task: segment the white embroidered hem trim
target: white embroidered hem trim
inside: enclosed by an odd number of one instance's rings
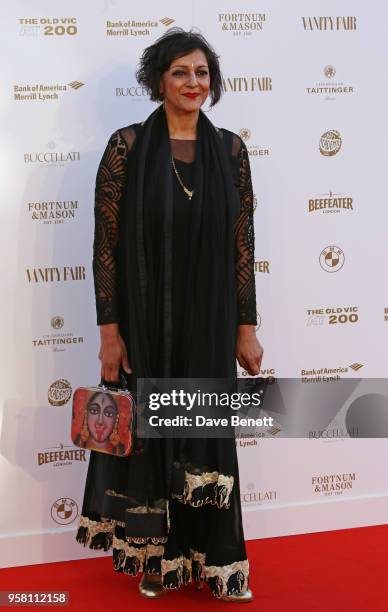
[[[221,474],[216,471],[212,472],[204,472],[200,474],[193,474],[185,471],[185,480],[184,491],[182,495],[172,494],[172,497],[177,499],[183,503],[188,503],[194,507],[202,506],[207,504],[214,505],[220,508],[224,507],[229,509],[230,503],[230,495],[232,491],[234,482],[234,477]],[[213,485],[207,495],[203,496],[206,492],[203,489],[209,485]]]
[[[199,572],[199,579],[208,581],[213,594],[218,598],[226,595],[230,595],[245,592],[248,588],[249,564],[249,560],[238,561],[228,565],[222,566],[206,566],[205,562],[206,558],[206,554],[190,549],[190,559],[183,556],[170,560],[161,559],[161,575],[164,588],[171,589],[177,589],[184,584],[192,580],[192,562],[197,561],[200,567]],[[175,576],[171,576],[170,581],[166,577],[169,572],[176,572]]]

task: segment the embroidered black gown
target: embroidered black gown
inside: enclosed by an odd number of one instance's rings
[[[236,444],[233,439],[212,440],[186,439],[186,448],[178,441],[174,441],[174,464],[186,467],[184,494],[171,491],[168,501],[162,498],[163,464],[166,460],[164,441],[152,440],[147,456],[115,457],[91,451],[83,504],[76,540],[90,548],[107,550],[112,546],[114,570],[134,576],[141,572],[162,574],[164,588],[178,588],[192,579],[206,580],[214,596],[244,592],[248,587],[249,565],[246,555],[242,524]],[[97,172],[95,202],[95,232],[93,264],[98,325],[120,321],[117,292],[120,279],[116,259],[120,210],[124,197],[130,152],[137,136],[134,125],[116,131],[109,140]],[[235,186],[239,194],[241,209],[235,225],[236,278],[238,299],[238,324],[256,324],[256,305],[254,267],[253,197],[248,152],[240,137],[226,130],[221,130],[230,159]],[[172,345],[172,377],[182,377],[182,333],[186,276],[186,261],[190,230],[188,213],[191,203],[174,174],[173,200]],[[143,513],[147,504],[159,511],[167,510],[169,529],[165,537],[135,537],[127,535],[128,507]],[[195,163],[195,140],[169,140],[176,167],[185,186],[192,188]],[[145,221],[156,227],[161,221],[158,210],[144,210]],[[147,266],[157,266],[157,256],[149,251]],[[198,459],[198,463],[185,464],[185,454]],[[220,463],[226,468],[223,473],[217,469]],[[157,289],[150,299],[157,299]],[[121,335],[127,340],[124,328]]]

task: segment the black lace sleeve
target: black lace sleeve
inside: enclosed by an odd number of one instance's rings
[[[238,164],[238,187],[240,196],[241,210],[235,225],[236,267],[239,324],[257,324],[256,305],[256,294],[254,270],[254,248],[255,244],[253,212],[253,196],[249,156],[245,143],[241,138],[238,138],[239,144],[239,149],[237,154]]]
[[[95,189],[95,205],[94,209],[95,223],[93,250],[93,269],[97,318],[97,325],[118,322],[117,294],[116,289],[116,251],[119,233],[119,217],[120,203],[125,191],[128,150],[126,142],[119,129],[111,135],[98,167]]]

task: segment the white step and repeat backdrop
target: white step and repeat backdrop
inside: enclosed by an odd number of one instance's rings
[[[303,377],[311,390],[319,377],[327,377],[327,406],[337,380],[387,376],[388,295],[385,281],[388,264],[386,229],[388,220],[386,150],[388,131],[386,118],[388,75],[386,68],[388,8],[384,2],[296,0],[156,2],[129,3],[125,0],[93,0],[60,2],[15,0],[2,5],[2,138],[1,142],[2,286],[2,357],[0,465],[2,567],[97,555],[74,542],[75,527],[81,507],[88,454],[73,447],[69,435],[71,392],[78,386],[98,382],[99,367],[92,270],[94,174],[108,137],[115,129],[144,119],[154,107],[133,76],[142,49],[172,26],[198,27],[221,55],[225,93],[220,104],[208,114],[214,123],[241,134],[249,150],[255,196],[256,276],[259,323],[257,333],[265,349],[262,376]],[[344,418],[355,392],[353,387],[342,401],[344,413],[303,439],[281,439],[281,426],[269,430],[264,438],[238,439],[245,531],[248,539],[385,523],[388,515],[388,445],[385,439],[342,439]],[[370,393],[372,403],[383,396]]]

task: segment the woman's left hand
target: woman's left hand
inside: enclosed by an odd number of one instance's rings
[[[263,348],[257,339],[254,325],[239,325],[238,328],[236,348],[236,357],[240,366],[246,370],[248,374],[254,376],[259,374],[263,355]]]

